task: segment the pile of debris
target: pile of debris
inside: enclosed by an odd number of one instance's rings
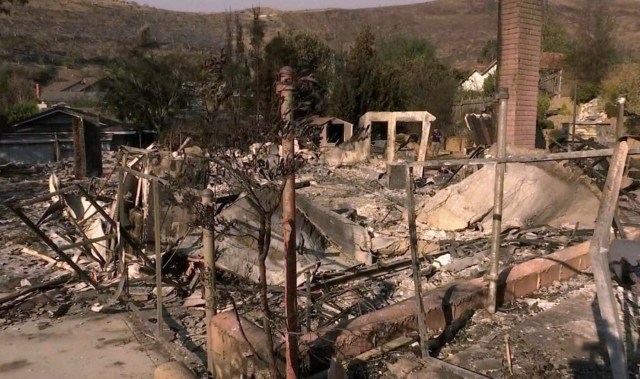
[[[593,228],[597,214],[599,201],[580,171],[554,162],[545,162],[533,164],[511,164],[505,178],[504,189],[505,208],[503,209],[502,230],[549,224],[556,227],[571,227],[577,224],[586,228]],[[424,224],[429,228],[439,230],[462,230],[476,225],[480,230],[489,231],[492,223],[491,214],[494,205],[487,201],[493,194],[494,170],[490,166],[485,166],[461,182],[444,189],[422,203],[417,211],[417,221]]]
[[[4,203],[15,216],[7,212],[1,217],[2,249],[11,258],[0,267],[5,284],[0,308],[11,311],[4,318],[6,324],[45,314],[54,317],[87,311],[102,312],[117,309],[135,309],[152,328],[154,301],[160,297],[165,308],[168,338],[176,348],[197,353],[191,362],[206,371],[201,361],[206,357],[205,292],[206,267],[202,245],[202,228],[215,232],[216,313],[230,312],[259,329],[264,307],[255,286],[260,282],[259,241],[266,216],[271,228],[271,243],[266,262],[267,293],[275,329],[283,329],[285,247],[280,206],[265,214],[258,205],[278,204],[281,191],[265,173],[282,164],[275,146],[256,146],[248,156],[236,151],[225,152],[221,158],[186,143],[176,151],[163,150],[154,145],[146,149],[125,147],[107,160],[107,179],[73,181],[70,173],[58,169],[45,180],[42,174],[52,167],[28,174],[27,182]],[[369,162],[327,168],[321,159],[309,159],[296,174],[296,223],[299,321],[312,354],[326,348],[312,337],[329,335],[352,322],[354,328],[380,312],[399,312],[416,293],[414,269],[420,279],[420,290],[432,297],[444,288],[455,288],[455,282],[477,280],[489,272],[491,242],[487,235],[492,220],[493,165],[475,167],[472,174],[461,179],[456,168],[450,171],[427,170],[418,183],[431,183],[416,191],[418,268],[412,266],[405,189],[394,189],[385,178],[386,160],[372,157]],[[509,164],[505,183],[500,255],[501,266],[516,266],[583,243],[592,236],[599,205],[599,188],[584,173],[600,178],[608,168],[602,161],[582,167],[550,162]],[[387,340],[400,330],[410,334],[400,347],[412,344],[411,327],[402,324],[369,332]],[[638,213],[632,186],[621,200],[625,217]],[[205,188],[214,191],[213,213],[205,213],[201,193]],[[354,340],[371,336],[354,329]],[[472,158],[481,158],[483,148],[472,150]],[[161,285],[157,285],[156,266],[161,266]],[[157,241],[161,246],[159,256],[153,247]],[[346,344],[349,338],[341,337],[340,344]]]

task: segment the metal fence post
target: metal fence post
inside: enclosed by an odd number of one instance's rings
[[[487,310],[491,313],[495,313],[496,309],[498,276],[500,253],[500,241],[503,201],[504,178],[506,163],[497,163],[495,170],[494,199],[493,218],[491,248],[491,255],[490,272],[487,277],[489,280],[489,289],[487,305]],[[499,109],[498,125],[497,148],[497,160],[505,159],[506,153],[507,104],[508,98],[508,89],[504,88],[500,88],[497,97],[500,102]]]

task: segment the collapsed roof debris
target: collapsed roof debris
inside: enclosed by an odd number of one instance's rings
[[[585,228],[593,228],[599,204],[597,197],[584,182],[585,178],[580,172],[552,161],[533,164],[514,164],[509,166],[510,174],[505,176],[504,193],[506,203],[502,217],[502,230],[545,225],[547,224],[557,227],[569,227],[577,224]],[[481,230],[489,231],[491,227],[491,214],[492,204],[487,202],[493,192],[492,184],[494,179],[494,173],[490,166],[485,166],[462,181],[439,192],[419,206],[417,221],[437,230],[462,230],[477,224]]]

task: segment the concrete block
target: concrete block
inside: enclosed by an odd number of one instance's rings
[[[538,279],[540,283],[552,283],[552,282],[560,280],[561,276],[561,271],[562,267],[560,265],[554,264],[546,270],[539,272],[539,277]]]
[[[268,368],[265,362],[269,348],[265,335],[262,330],[241,316],[237,317],[233,311],[229,311],[214,316],[209,325],[209,346],[214,358],[213,365],[216,378],[238,378],[242,376],[257,378],[269,378]],[[252,345],[259,357],[254,356],[248,342]],[[280,361],[280,372],[284,372],[284,363]],[[238,322],[239,317],[246,340],[244,337]],[[280,345],[276,335],[274,336],[276,345]]]
[[[297,194],[296,199],[296,203],[298,210],[304,214],[310,223],[314,225],[327,239],[339,247],[341,251],[362,263],[371,264],[372,258],[370,251],[371,249],[371,239],[366,229],[339,214],[317,204],[301,194]]]

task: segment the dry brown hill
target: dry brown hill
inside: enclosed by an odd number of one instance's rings
[[[67,64],[100,64],[116,54],[121,47],[131,43],[142,26],[148,24],[152,33],[166,49],[195,51],[221,47],[225,30],[225,14],[200,14],[161,10],[116,0],[31,0],[25,7],[13,7],[11,15],[0,15],[0,58],[9,61]],[[384,38],[402,35],[428,38],[435,44],[440,55],[460,67],[472,66],[484,43],[497,35],[497,0],[437,0],[432,2],[410,5],[351,10],[329,9],[325,10],[284,12],[263,8],[268,37],[292,30],[307,30],[320,36],[336,49],[347,49],[363,25],[370,24],[379,37]],[[620,26],[620,39],[624,48],[637,55],[640,51],[640,0],[607,0]],[[550,0],[552,8],[571,30],[580,16],[580,0]],[[248,10],[241,14],[248,25],[251,15]]]

